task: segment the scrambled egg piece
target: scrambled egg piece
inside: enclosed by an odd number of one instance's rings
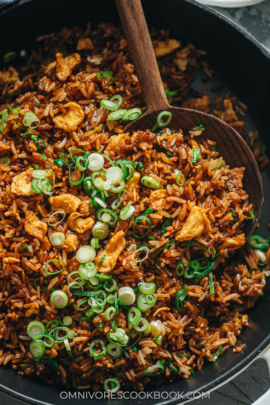
[[[31,185],[32,178],[31,173],[33,169],[31,168],[30,168],[25,171],[13,177],[11,187],[11,193],[15,194],[19,196],[26,196],[35,195],[36,193],[32,190]]]
[[[26,211],[25,216],[25,230],[27,233],[40,240],[44,240],[47,230],[47,224],[43,222],[41,222],[34,212],[30,211]]]
[[[209,105],[211,104],[211,101],[207,95],[203,95],[202,98],[196,98],[188,100],[183,102],[182,105],[184,108],[188,108],[208,113],[209,111],[210,113],[210,109]]]
[[[69,103],[65,104],[65,109],[67,109],[67,112],[60,115],[54,118],[53,119],[54,122],[56,126],[57,127],[64,130],[64,131],[69,132],[76,131],[78,127],[78,126],[83,120],[85,115],[83,110],[80,105],[74,102],[67,102]]]
[[[55,211],[63,210],[65,213],[70,214],[76,211],[80,205],[81,204],[81,200],[77,197],[71,194],[63,194],[61,195],[49,198],[49,201],[51,205],[52,210]]]
[[[95,265],[97,266],[97,270],[100,272],[105,273],[109,272],[113,270],[117,262],[119,256],[125,247],[125,244],[124,231],[120,231],[114,235],[105,249],[99,252],[97,256],[94,261]]]
[[[235,248],[240,248],[245,242],[245,238],[244,234],[242,234],[238,236],[241,237],[239,236],[243,237],[241,239],[236,237],[230,238],[227,239],[220,247],[221,249],[230,248],[232,250],[237,249]]]
[[[67,234],[66,237],[64,245],[62,245],[62,249],[63,248],[69,252],[76,251],[78,242],[77,236],[74,234]]]
[[[108,145],[105,150],[105,154],[107,152],[113,152],[117,153],[117,151],[120,146],[125,144],[130,138],[129,133],[121,133],[123,134],[115,135],[114,135],[109,138],[109,142]]]
[[[228,122],[234,121],[238,121],[238,118],[234,110],[233,105],[231,100],[227,99],[226,98],[223,102],[223,110],[220,116],[220,118],[224,121],[230,123]]]
[[[197,206],[194,206],[191,210],[189,215],[181,230],[176,235],[175,239],[181,242],[190,240],[195,238],[201,235],[202,233],[211,231],[210,222],[205,213],[204,209]]]
[[[136,172],[134,172],[134,174],[133,178],[132,178],[126,182],[125,188],[127,192],[125,197],[128,201],[132,201],[133,204],[139,200],[139,195],[138,191],[140,186],[139,185],[140,177],[141,177],[140,173]]]
[[[169,194],[168,194],[167,190],[163,189],[159,190],[151,191],[150,198],[149,197],[150,207],[153,209],[159,211],[157,210],[164,209],[169,209],[173,203],[173,201],[168,201],[167,198]]]
[[[154,45],[158,45],[154,47],[154,51],[156,58],[166,55],[174,51],[178,48],[180,47],[181,43],[178,41],[174,39],[169,39],[169,41],[158,41],[154,42]]]
[[[89,229],[91,229],[94,224],[94,219],[90,217],[85,219],[81,218],[81,214],[77,212],[75,212],[71,214],[68,219],[68,224],[71,230],[75,231],[79,233],[83,233]]]
[[[90,199],[86,199],[88,200],[83,200],[82,199],[81,204],[78,210],[81,215],[84,216],[89,216],[91,214],[90,203]]]
[[[17,81],[19,78],[19,73],[13,67],[9,67],[7,71],[3,72],[0,71],[0,81],[4,82],[5,83],[9,83]]]
[[[80,38],[77,43],[77,48],[75,48],[79,51],[80,50],[93,50],[94,48],[93,44],[90,38]]]
[[[63,58],[61,53],[57,53],[56,56],[56,74],[57,78],[61,81],[65,81],[72,74],[72,70],[73,70],[75,66],[81,63],[81,56],[77,53],[72,54],[65,58]]]

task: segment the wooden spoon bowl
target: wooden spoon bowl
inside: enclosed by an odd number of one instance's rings
[[[243,185],[245,190],[249,195],[249,199],[253,206],[253,211],[255,216],[255,220],[250,220],[246,222],[244,229],[247,241],[255,229],[261,213],[261,209],[263,201],[263,192],[261,176],[255,157],[246,143],[236,130],[223,121],[211,115],[199,111],[181,108],[173,107],[168,104],[167,98],[160,75],[147,25],[140,0],[115,0],[130,50],[142,91],[146,102],[147,108],[146,112],[135,121],[130,122],[124,129],[131,133],[138,130],[152,129],[160,112],[167,111],[172,113],[172,119],[169,125],[169,128],[182,129],[185,135],[196,126],[202,125],[205,130],[201,136],[207,139],[217,142],[218,152],[231,167],[245,167],[245,171]]]

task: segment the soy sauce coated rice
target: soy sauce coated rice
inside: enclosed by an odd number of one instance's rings
[[[101,101],[119,93],[123,98],[122,109],[145,108],[137,77],[128,52],[127,44],[121,29],[109,24],[103,24],[96,28],[87,27],[85,32],[76,27],[72,30],[64,29],[58,34],[39,37],[40,49],[34,52],[19,74],[12,66],[0,73],[1,111],[7,108],[9,115],[2,128],[0,147],[1,156],[10,155],[10,165],[0,164],[1,226],[0,315],[0,364],[9,364],[22,375],[40,377],[49,384],[64,384],[68,387],[101,389],[106,378],[117,378],[123,390],[143,390],[150,384],[160,385],[166,380],[186,378],[232,347],[234,352],[240,352],[245,345],[237,346],[237,339],[248,322],[246,312],[262,293],[265,283],[265,273],[258,266],[259,259],[254,249],[248,248],[232,260],[228,260],[230,251],[241,248],[245,240],[242,227],[253,209],[242,186],[243,168],[230,169],[219,155],[213,142],[200,139],[202,128],[191,128],[190,134],[183,134],[181,129],[164,129],[156,134],[148,130],[130,135],[123,132],[124,124],[120,121],[108,121],[109,111],[99,106]],[[128,334],[132,331],[127,321],[127,311],[122,306],[110,321],[101,312],[85,322],[85,311],[78,311],[78,305],[84,299],[68,290],[67,276],[80,267],[75,255],[80,246],[89,245],[92,230],[81,228],[96,220],[96,213],[90,209],[90,199],[81,185],[71,187],[68,176],[72,148],[80,148],[84,151],[104,153],[113,160],[126,159],[143,163],[144,171],[135,166],[134,182],[128,185],[120,209],[131,202],[135,209],[133,218],[109,227],[109,235],[99,242],[101,252],[115,236],[115,252],[122,243],[114,268],[103,267],[99,260],[95,262],[100,271],[113,276],[117,283],[116,293],[124,285],[136,290],[140,281],[155,283],[157,301],[150,310],[141,315],[149,321],[161,321],[163,339],[154,338],[151,333],[143,334],[133,349],[128,349],[116,360],[107,355],[95,359],[88,354],[92,340],[100,339],[108,345],[107,334],[113,332],[112,321]],[[166,30],[151,32],[165,88],[178,94],[171,100],[174,104],[213,113],[232,125],[245,136],[242,118],[247,108],[235,97],[221,98],[217,88],[213,102],[206,93],[187,99],[192,93],[191,84],[195,77],[194,68],[203,68],[205,80],[213,74],[204,58],[205,53],[190,45],[183,47],[177,40],[170,40]],[[70,329],[77,335],[69,340],[71,358],[63,342],[46,349],[47,360],[36,362],[29,350],[31,340],[26,331],[29,321],[39,320],[45,325],[53,319],[62,319],[67,315],[73,317]],[[76,203],[81,225],[74,225],[70,212],[56,228],[48,224],[56,206],[47,194],[36,194],[29,186],[33,165],[55,172],[56,180],[52,197],[65,195],[58,208],[67,210],[67,198]],[[199,257],[214,263],[211,288],[209,284],[209,274],[199,279],[187,279],[176,274],[176,266],[181,261],[186,269],[189,263]],[[198,207],[203,216],[204,231],[190,243],[181,232],[193,208]],[[153,211],[146,215],[151,220],[151,230],[144,239],[136,239],[132,232],[133,221],[150,207]],[[30,135],[22,136],[27,130],[23,124],[23,116],[31,110],[41,120],[37,128],[31,129],[32,135],[45,141],[46,148],[41,152]],[[54,290],[61,290],[68,295],[68,305],[63,309],[55,308],[49,299]],[[45,264],[51,258],[64,262],[65,270],[53,277],[45,273]],[[134,245],[148,246],[149,256],[139,266],[134,259]],[[253,142],[258,134],[252,134],[249,141],[262,168],[269,166],[268,159]],[[48,238],[55,232],[62,232],[66,238],[65,246],[53,247]],[[180,314],[176,307],[175,296],[185,285],[189,288]],[[160,364],[164,360],[164,372],[154,379],[144,373],[149,367]],[[142,185],[140,179],[147,175],[164,187],[156,191]],[[148,224],[143,221],[135,226],[137,234],[144,234]],[[185,175],[184,184],[180,186],[176,183],[177,169]],[[57,117],[65,117],[74,106],[75,119],[60,121]],[[69,159],[62,169],[54,160],[63,158],[63,152]],[[192,164],[193,149],[199,149],[202,157]],[[71,177],[72,182],[79,182],[81,174],[76,168]],[[27,174],[14,185],[14,178],[21,173]],[[116,197],[115,193],[107,199],[108,208]],[[98,75],[100,71],[113,72],[112,76]],[[162,226],[168,219],[168,224],[161,233]],[[112,166],[106,158],[105,168]],[[23,195],[27,183],[28,195]],[[62,269],[57,264],[53,271]],[[265,256],[270,259],[269,250]]]

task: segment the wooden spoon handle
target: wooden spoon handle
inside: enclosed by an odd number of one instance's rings
[[[161,110],[166,110],[168,107],[168,102],[160,75],[146,21],[140,0],[115,0],[123,27],[127,40],[132,58],[135,65],[141,88],[143,92],[147,107],[149,113]]]

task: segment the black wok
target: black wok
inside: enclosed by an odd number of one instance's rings
[[[238,26],[217,12],[190,0],[142,0],[149,27],[166,28],[171,29],[171,36],[182,40],[185,44],[192,43],[197,47],[207,51],[210,65],[215,71],[215,76],[227,89],[231,89],[241,100],[249,106],[249,114],[246,126],[247,130],[258,129],[264,143],[270,147],[270,116],[269,112],[270,100],[270,54],[252,37]],[[84,26],[89,20],[94,24],[102,22],[119,22],[118,14],[113,0],[75,0],[1,0],[0,5],[0,32],[1,38],[0,61],[6,52],[15,50],[19,53],[22,49],[30,50],[37,46],[35,39],[38,35],[60,31],[63,27]],[[251,323],[238,340],[239,344],[247,343],[247,347],[240,354],[235,354],[230,350],[215,363],[207,365],[188,380],[182,380],[154,389],[163,394],[163,399],[147,399],[149,405],[160,403],[168,404],[181,403],[184,399],[166,399],[166,393],[183,392],[208,391],[229,380],[254,360],[270,344],[270,324],[269,320],[270,304],[270,283],[267,284],[264,295],[249,312]],[[0,389],[6,393],[32,404],[62,404],[60,393],[66,388],[44,385],[42,381],[29,379],[20,376],[10,368],[0,367]],[[265,202],[260,223],[259,233],[263,236],[268,236],[266,224],[270,221],[270,215],[267,207],[270,201],[270,182],[267,174],[263,173]],[[137,405],[142,401],[138,399],[121,399],[121,405]],[[108,400],[91,399],[93,405],[107,405]],[[65,399],[69,404],[74,405],[83,399]],[[209,88],[216,84],[210,81]]]

